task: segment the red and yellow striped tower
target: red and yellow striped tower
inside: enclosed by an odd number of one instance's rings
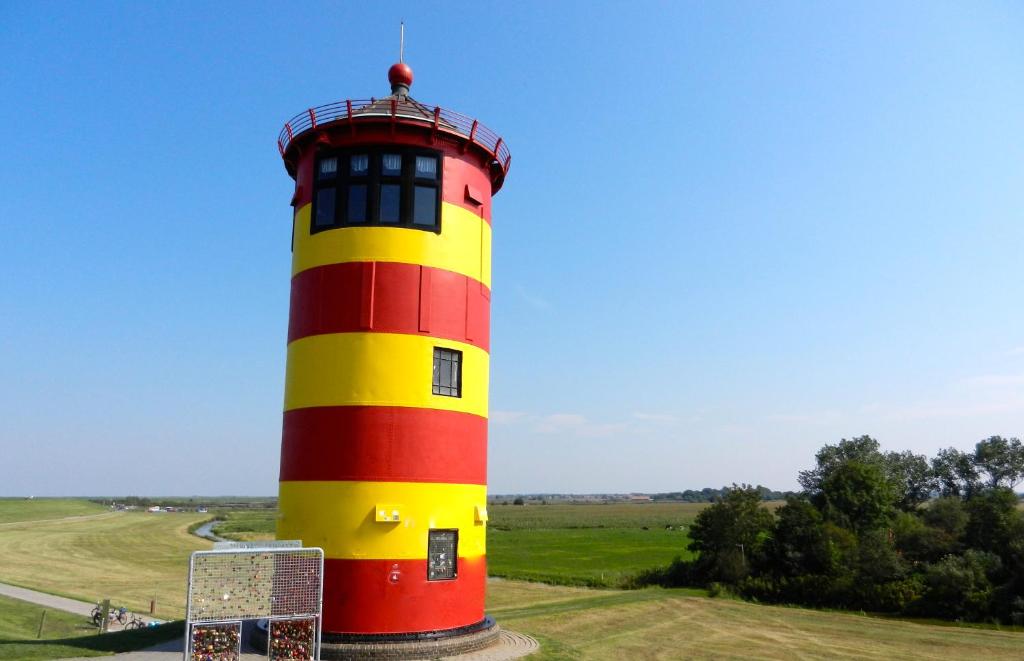
[[[511,158],[502,140],[477,121],[409,98],[412,70],[399,63],[388,72],[393,94],[385,98],[334,103],[304,111],[285,125],[278,144],[288,172],[295,180],[291,295],[277,536],[325,548],[324,648],[411,641],[449,652],[495,637],[497,630],[484,614],[491,225],[491,198],[503,183]]]

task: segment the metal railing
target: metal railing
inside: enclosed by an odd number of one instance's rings
[[[370,117],[384,118],[406,122],[411,121],[431,126],[433,130],[456,134],[481,147],[492,155],[507,175],[512,155],[501,137],[475,119],[437,106],[430,106],[408,99],[391,99],[346,100],[310,108],[286,122],[278,138],[279,152],[284,155],[290,143],[297,137],[308,131],[335,123]]]

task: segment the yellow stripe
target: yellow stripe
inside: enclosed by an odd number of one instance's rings
[[[456,272],[477,280],[490,288],[491,278],[491,228],[481,217],[462,207],[442,202],[441,233],[407,228],[375,227],[345,227],[310,234],[311,205],[305,205],[296,212],[292,274],[327,264],[373,261],[419,264]]]
[[[327,558],[356,559],[423,559],[427,557],[428,530],[433,529],[459,529],[458,555],[465,558],[485,556],[485,525],[474,520],[475,507],[486,504],[486,487],[478,485],[441,484],[391,482],[281,482],[280,486],[277,537],[281,539],[301,539],[304,545],[322,547]],[[399,509],[401,521],[395,523],[376,522],[375,513],[379,503],[387,503],[391,510]]]
[[[384,333],[339,333],[305,337],[288,344],[285,392],[285,410],[318,406],[368,405],[430,408],[470,413],[486,417],[488,410],[488,383],[489,357],[486,351],[472,345],[425,336]],[[462,397],[432,395],[433,351],[434,346],[462,351]]]

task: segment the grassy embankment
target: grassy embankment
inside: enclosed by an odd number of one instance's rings
[[[0,596],[0,660],[28,661],[69,657],[83,657],[102,656],[120,652],[145,648],[183,635],[183,626],[179,623],[135,631],[128,631],[97,635],[95,627],[83,617],[52,609],[46,609],[46,616],[42,617],[44,608],[31,603]]]
[[[100,514],[109,511],[107,507],[84,500],[64,498],[0,498],[0,525],[23,521],[33,521]]]
[[[148,611],[150,599],[157,599],[156,616],[165,619],[180,617],[184,611],[188,558],[192,550],[210,547],[210,543],[188,534],[187,529],[193,523],[208,518],[207,514],[185,513],[150,514],[143,512],[110,512],[101,509],[101,513],[82,518],[61,518],[49,502],[37,501],[0,501],[0,518],[20,517],[0,527],[0,581],[87,601],[110,598],[114,604],[144,613]],[[38,503],[41,520],[24,520],[26,503]],[[79,507],[73,506],[62,511],[67,516],[79,517]],[[9,508],[16,510],[16,514],[4,513]]]

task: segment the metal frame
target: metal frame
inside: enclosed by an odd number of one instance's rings
[[[273,623],[279,621],[302,620],[314,620],[313,659],[319,661],[322,635],[323,578],[324,550],[318,547],[255,546],[247,543],[243,548],[217,548],[213,550],[193,552],[190,557],[188,574],[184,661],[192,661],[193,631],[198,627],[220,625],[237,625],[239,633],[238,655],[241,649],[242,621],[254,619],[268,619],[267,659],[272,653],[271,638]],[[207,616],[197,615],[193,602],[197,585],[200,580],[195,574],[197,559],[213,557],[226,559],[235,555],[239,558],[233,565],[230,560],[224,564],[232,570],[243,574],[234,578],[236,587],[251,586],[258,583],[270,588],[266,593],[248,601],[246,607],[239,606],[235,611],[224,607],[217,615]],[[314,585],[315,591],[315,606],[312,612],[275,613],[275,605],[286,601],[288,596],[278,591],[287,590],[290,586],[277,579],[280,564],[279,559],[293,556],[313,560],[316,573]],[[261,558],[273,558],[269,568],[266,562],[260,563]],[[228,601],[232,595],[225,593],[223,601]],[[261,570],[269,570],[269,575],[261,576]]]
[[[389,104],[378,103],[378,99],[340,101],[307,109],[286,122],[278,137],[277,144],[280,154],[284,156],[295,137],[335,122],[346,122],[366,118],[390,121],[393,126],[397,120],[428,126],[434,135],[440,131],[468,140],[469,144],[478,146],[493,157],[504,175],[510,169],[511,155],[502,138],[475,119],[447,109],[418,102],[407,97],[401,100],[392,97]]]

